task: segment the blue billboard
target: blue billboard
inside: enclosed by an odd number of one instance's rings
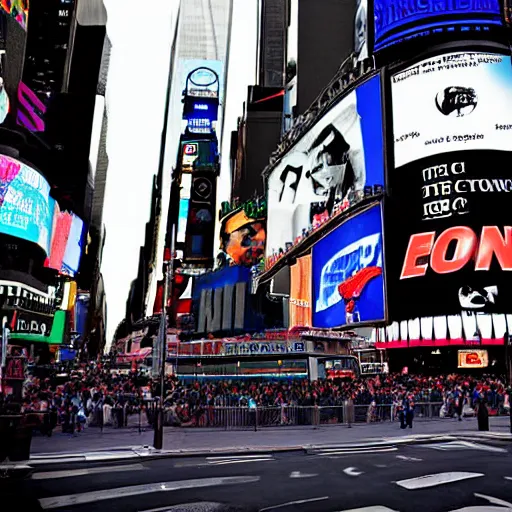
[[[232,266],[195,278],[192,295],[194,312],[197,323],[197,334],[222,332],[228,335],[259,331],[263,329],[263,316],[257,312],[252,303],[251,288],[252,275],[249,268],[238,266]]]
[[[384,282],[382,213],[380,205],[376,205],[348,220],[314,245],[312,253],[313,299],[313,326],[319,328],[336,328],[374,322],[382,322],[385,318],[385,299]]]
[[[78,271],[82,251],[83,241],[83,233],[84,223],[79,217],[73,214],[68,238],[62,264],[62,273],[72,276]]]
[[[48,255],[50,251],[50,246],[55,206],[55,202],[50,196],[50,185],[42,175],[27,165],[15,159],[4,155],[0,155],[0,233],[16,237],[38,244]]]
[[[466,1],[456,0],[452,2],[444,1],[439,2],[415,0],[405,3],[400,0],[374,0],[374,50],[376,51],[399,42],[420,36],[453,32],[462,32],[466,33],[470,31],[483,32],[487,31],[493,26],[498,26],[502,24],[499,0],[473,1]]]

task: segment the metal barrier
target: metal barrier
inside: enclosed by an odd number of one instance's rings
[[[341,405],[301,406],[291,405],[250,408],[246,406],[202,406],[186,408],[186,412],[175,407],[165,408],[164,422],[165,426],[202,428],[241,429],[254,429],[287,426],[308,426],[345,425],[377,423],[398,421],[398,410],[394,404],[354,404],[350,401],[344,401]],[[145,401],[143,406],[133,410],[133,414],[128,414],[126,408],[121,410],[113,408],[110,412],[111,422],[104,424],[103,409],[98,410],[90,421],[89,427],[138,428],[140,432],[147,427],[153,428],[156,406],[156,401]],[[414,408],[414,421],[441,419],[442,402],[416,402]]]

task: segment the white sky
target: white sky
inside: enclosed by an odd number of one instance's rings
[[[124,318],[127,299],[131,281],[136,278],[140,246],[144,243],[145,225],[149,218],[152,176],[158,172],[159,155],[173,26],[179,0],[152,0],[151,10],[156,16],[143,16],[140,0],[104,0],[108,15],[107,30],[112,46],[106,97],[109,118],[107,149],[109,159],[103,219],[106,227],[106,239],[101,270],[104,277],[107,301],[107,351],[119,322]],[[247,85],[255,83],[256,27],[256,0],[234,0],[233,28],[227,87],[225,122],[225,134],[218,202],[229,199],[230,186],[229,173],[229,133],[236,128],[236,120],[242,113],[242,105],[246,98]],[[152,303],[151,299],[147,312],[151,313]],[[157,263],[157,271],[160,272],[161,263]],[[164,198],[164,207],[168,202],[168,198]]]

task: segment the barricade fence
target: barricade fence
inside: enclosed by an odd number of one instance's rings
[[[355,404],[346,401],[340,405],[308,406],[287,405],[281,406],[259,406],[255,408],[244,406],[200,406],[181,408],[174,406],[165,408],[164,419],[164,426],[231,429],[254,429],[283,426],[299,426],[346,425],[391,422],[399,422],[399,408],[393,404]],[[146,400],[143,404],[135,407],[120,407],[100,406],[89,413],[85,426],[93,428],[132,428],[141,431],[153,427],[158,402],[154,400]],[[446,408],[442,402],[416,402],[414,406],[414,420],[419,421],[453,417],[454,411]],[[474,410],[464,408],[464,416],[474,416]],[[496,414],[508,413],[508,411],[502,410]]]

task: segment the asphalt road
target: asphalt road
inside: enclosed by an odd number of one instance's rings
[[[380,512],[393,511],[434,512],[438,511],[491,512],[512,512],[512,445],[508,444],[457,441],[398,447],[391,445],[377,449],[339,452],[334,449],[321,449],[307,453],[295,452],[224,457],[173,458],[116,465],[112,463],[40,466],[30,479],[0,481],[0,510],[7,512],[22,510],[88,511],[162,512],[166,510],[189,511],[229,510],[233,511],[289,511],[310,512],[359,510]],[[218,503],[231,506],[219,509]]]

